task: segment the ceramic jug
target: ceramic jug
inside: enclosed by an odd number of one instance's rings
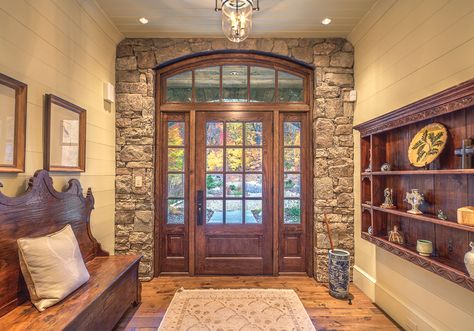
[[[466,253],[464,258],[464,262],[471,278],[474,278],[474,242],[470,242],[470,244],[471,250]]]

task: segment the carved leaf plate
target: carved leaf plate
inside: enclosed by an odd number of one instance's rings
[[[447,131],[445,126],[439,123],[432,123],[422,128],[413,138],[409,146],[408,153],[409,160],[412,165],[416,167],[424,167],[434,161],[442,152],[446,144],[448,136]]]

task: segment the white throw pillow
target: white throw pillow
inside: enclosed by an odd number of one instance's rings
[[[60,301],[83,284],[88,281],[90,276],[84,263],[77,240],[70,225],[68,225],[61,230],[43,237],[33,238],[21,238],[17,240],[19,251],[20,266],[29,291],[31,300],[38,310],[42,311]]]

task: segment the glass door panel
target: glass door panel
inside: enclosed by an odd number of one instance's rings
[[[283,140],[284,152],[283,156],[284,172],[283,179],[284,213],[284,224],[301,224],[301,206],[300,202],[301,182],[301,122],[291,121],[285,121],[283,124]]]
[[[196,212],[202,213],[204,222],[197,224],[197,271],[201,274],[227,274],[236,272],[242,274],[270,274],[272,270],[272,216],[271,175],[272,168],[271,151],[272,113],[200,113],[197,119],[196,142],[197,146],[196,167],[197,189],[203,191],[202,209]],[[232,262],[232,268],[227,267]]]
[[[161,171],[162,184],[157,187],[162,206],[161,212],[157,216],[161,222],[158,223],[159,231],[159,242],[167,244],[160,247],[160,272],[186,272],[189,270],[188,259],[189,254],[186,248],[188,244],[188,228],[189,224],[188,211],[191,205],[189,202],[189,193],[190,189],[189,180],[189,125],[188,116],[184,114],[179,114],[170,113],[161,115],[162,120],[160,134],[162,145],[161,152],[159,156]]]
[[[185,219],[184,215],[185,195],[185,123],[183,119],[182,121],[169,121],[167,124],[167,203],[167,215],[166,219],[168,224],[184,224]]]
[[[250,121],[220,121],[220,122],[206,122],[206,223],[211,224],[256,224],[261,223],[263,217],[262,202],[263,141],[262,136],[263,122]],[[244,194],[244,187],[248,189]]]
[[[305,240],[307,224],[307,218],[306,216],[308,209],[307,205],[309,184],[311,180],[308,164],[308,141],[305,135],[307,131],[310,122],[306,114],[288,114],[280,114],[280,135],[279,140],[280,154],[279,189],[279,229],[280,237],[279,266],[280,270],[291,272],[298,272],[305,271],[307,262],[306,255],[308,248]]]

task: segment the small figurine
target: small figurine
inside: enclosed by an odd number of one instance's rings
[[[399,226],[395,225],[392,231],[389,231],[389,235],[388,240],[391,242],[396,243],[401,245],[405,242],[404,241],[403,233],[398,231],[398,227]]]
[[[391,170],[391,165],[388,163],[384,163],[381,167],[381,171],[384,172],[392,171]]]
[[[439,211],[438,209],[437,218],[443,220],[447,220],[448,218],[446,214],[440,209]]]
[[[385,199],[383,204],[381,206],[382,208],[389,209],[396,209],[396,207],[393,203],[393,189],[386,188],[384,191],[384,195]]]
[[[374,227],[370,226],[368,228],[368,234],[372,236],[373,234],[373,228]]]
[[[407,192],[405,201],[406,201],[412,206],[411,210],[406,211],[412,214],[424,214],[419,210],[419,206],[425,201],[423,194],[420,194],[418,189],[412,189],[411,192]]]

